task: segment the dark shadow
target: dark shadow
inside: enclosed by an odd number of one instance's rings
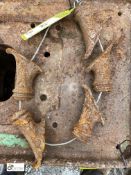
[[[12,95],[13,94],[12,91],[14,88],[15,80],[16,64],[15,59],[13,55],[9,54],[6,53],[6,49],[10,47],[11,46],[5,45],[0,45],[0,102],[8,100]]]
[[[83,175],[103,175],[103,173],[99,170],[82,170],[84,171],[80,174]]]

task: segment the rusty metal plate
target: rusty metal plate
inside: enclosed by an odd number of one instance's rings
[[[12,0],[3,0],[1,1],[0,2],[0,21],[5,21],[5,22],[9,21],[9,22],[11,21],[16,22],[14,21],[21,22],[41,22],[51,17],[60,11],[62,11],[69,8],[69,1],[67,0],[61,0],[55,1],[57,0],[51,0],[47,2],[46,0],[16,0],[10,1]]]
[[[98,45],[95,49],[92,58],[87,61],[82,61],[85,51],[85,46],[79,26],[74,22],[73,17],[70,19],[66,19],[51,27],[50,31],[35,60],[39,66],[43,69],[43,73],[37,77],[34,83],[35,96],[31,101],[22,103],[22,108],[26,108],[34,113],[36,119],[43,117],[46,121],[46,142],[53,143],[62,143],[74,138],[72,132],[74,125],[79,119],[81,113],[84,100],[84,95],[81,87],[83,83],[90,86],[95,99],[97,99],[98,94],[94,92],[91,86],[94,78],[93,75],[86,72],[86,68],[91,60],[98,55]],[[87,144],[82,143],[77,140],[70,144],[63,146],[54,147],[46,146],[46,150],[43,156],[43,163],[53,165],[70,165],[70,163],[77,166],[96,167],[104,168],[107,167],[122,167],[123,165],[119,157],[119,153],[116,149],[116,145],[126,138],[130,138],[130,18],[130,4],[126,2],[112,2],[94,1],[93,8],[98,8],[109,10],[113,10],[112,16],[114,27],[110,28],[108,24],[104,29],[100,38],[103,45],[106,45],[106,40],[112,36],[113,29],[116,33],[116,36],[122,29],[125,37],[117,47],[112,50],[111,57],[112,60],[111,65],[112,69],[113,91],[110,93],[103,93],[102,97],[99,103],[99,107],[103,114],[105,122],[103,127],[99,124],[94,128],[93,135],[89,140]],[[20,39],[20,34],[30,29],[30,24],[27,19],[27,23],[19,22],[0,22],[0,40],[1,44],[6,44],[11,46],[27,57],[29,59],[31,59],[44,34],[43,32],[26,42]],[[0,102],[0,118],[1,123],[0,132],[5,133],[20,134],[16,128],[10,124],[10,118],[13,113],[18,110],[18,103],[11,98],[4,102]],[[15,161],[25,161],[32,160],[33,155],[30,149],[24,149],[17,146],[14,148],[9,148],[1,146],[0,149],[0,156],[4,158],[0,162]],[[46,96],[45,100],[41,100],[41,95]],[[38,18],[35,18],[34,22],[39,22]],[[47,52],[50,54],[48,57],[44,54]],[[131,166],[131,162],[129,161],[127,166]],[[120,48],[122,52],[116,52]],[[120,11],[122,15],[118,15]]]

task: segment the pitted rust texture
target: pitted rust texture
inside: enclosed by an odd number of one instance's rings
[[[5,22],[9,21],[16,22],[42,22],[62,11],[69,9],[69,1],[67,0],[51,0],[47,2],[48,1],[42,0],[20,0],[16,1],[6,0],[7,1],[4,0],[0,1],[0,21],[4,21]],[[48,9],[47,7],[48,5]]]
[[[2,44],[5,44],[10,46],[14,49],[18,51],[23,55],[28,58],[31,59],[31,58],[36,50],[44,33],[45,32],[42,32],[39,34],[35,36],[26,42],[21,39],[20,35],[26,31],[30,30],[31,28],[31,23],[30,23],[10,22],[2,23],[1,21],[0,25],[1,25],[0,37],[2,41]]]
[[[74,17],[76,21],[80,27],[83,37],[84,42],[85,42],[86,51],[85,52],[84,59],[86,59],[91,55],[94,48],[100,37],[101,38],[102,36],[106,26],[108,26],[112,32],[112,36],[109,36],[112,38],[107,38],[106,43],[113,39],[114,36],[114,34],[116,39],[120,37],[121,36],[120,29],[118,30],[114,23],[117,18],[115,19],[112,17],[115,16],[115,18],[117,14],[117,10],[104,8],[104,6],[100,6],[97,4],[86,1],[83,1],[76,9],[74,15]]]
[[[5,50],[8,54],[12,54],[15,58],[16,62],[16,72],[15,89],[13,91],[13,96],[15,100],[31,100],[29,99],[33,98],[33,88],[32,90],[33,82],[34,78],[40,73],[42,72],[42,71],[39,66],[38,66],[33,62],[28,59],[27,59],[22,55],[15,51],[14,49],[9,48]]]
[[[93,129],[96,123],[101,122],[102,118],[102,115],[99,110],[96,104],[90,89],[88,89],[90,88],[84,85],[83,87],[85,92],[85,101],[83,107],[82,113],[78,122],[75,126],[73,130],[73,133],[76,137],[77,138],[82,141],[86,143],[91,136],[92,134]]]
[[[75,19],[78,24],[79,25],[83,35],[83,38],[85,42],[86,50],[85,54],[84,59],[87,59],[91,54],[96,44],[97,43],[100,36],[101,31],[103,26],[104,25],[99,22],[96,22],[96,18],[95,20],[94,17],[92,13],[88,14],[85,15],[85,12],[83,14],[82,11],[85,11],[85,9],[87,6],[83,6],[81,5],[76,9],[75,14]],[[82,7],[84,7],[84,10],[83,9]]]
[[[46,112],[46,141],[52,143],[58,143],[67,141],[73,137],[72,132],[74,124],[79,120],[81,114],[84,101],[84,95],[81,88],[81,84],[86,84],[91,85],[93,81],[92,75],[90,74],[84,73],[85,67],[87,68],[88,64],[87,60],[83,63],[82,59],[85,52],[83,39],[81,34],[81,30],[73,23],[73,17],[71,21],[64,20],[52,27],[50,32],[41,48],[39,53],[36,58],[36,62],[40,65],[45,74],[39,76],[34,83],[35,97],[30,101],[22,104],[22,107],[30,108],[32,113],[35,109],[37,115],[37,111],[35,107],[33,109],[34,103],[42,113],[41,116],[42,118]],[[87,144],[83,144],[78,141],[62,147],[46,147],[45,156],[45,162],[52,165],[59,164],[66,164],[68,160],[75,165],[89,167],[105,167],[122,166],[122,164],[119,160],[119,154],[115,148],[116,144],[123,140],[128,135],[130,135],[130,112],[129,108],[130,98],[130,70],[129,66],[130,58],[129,49],[130,51],[130,45],[129,41],[130,35],[129,4],[118,3],[102,1],[94,1],[92,12],[95,8],[104,9],[108,11],[113,11],[111,23],[111,28],[109,23],[105,25],[100,36],[100,39],[105,49],[107,47],[108,43],[113,37],[113,32],[114,30],[117,36],[121,34],[121,29],[123,29],[125,36],[124,40],[120,42],[116,49],[112,49],[111,60],[112,69],[111,73],[113,85],[113,90],[109,95],[103,93],[101,100],[99,103],[99,108],[102,112],[105,120],[105,124],[103,128],[98,124],[94,129],[92,138],[88,142]],[[22,54],[31,59],[43,36],[43,32],[26,42],[20,40],[20,34],[30,29],[30,23],[0,23],[0,37],[3,43],[11,46]],[[0,147],[1,153],[4,153],[4,158],[0,160],[2,164],[4,160],[14,160],[13,157],[19,161],[24,157],[24,161],[32,158],[32,154],[30,150],[21,149],[17,147],[14,149]],[[1,122],[6,124],[11,114],[18,110],[18,105],[11,97],[10,100],[0,104],[2,106],[0,116]],[[8,125],[1,125],[0,130],[2,132],[20,134],[19,130],[16,130],[15,127]],[[98,48],[96,45],[96,52],[93,51],[93,54],[90,59],[96,58],[98,55]],[[39,96],[43,94],[47,95],[47,99],[42,102]],[[55,40],[51,33],[56,33],[59,28],[59,33]],[[45,51],[50,52],[50,57],[45,57],[44,55]],[[57,122],[57,128],[53,127],[53,122]],[[96,100],[98,94],[92,91]],[[118,16],[118,12],[122,12],[122,16]],[[60,25],[61,27],[56,29],[56,25]],[[60,70],[54,68],[59,65]],[[25,20],[31,17],[26,16]]]
[[[46,122],[42,121],[39,123],[35,123],[32,118],[32,114],[29,112],[25,110],[22,110],[17,112],[13,115],[12,119],[13,125],[17,126],[20,131],[24,136],[27,140],[31,147],[36,159],[36,162],[34,164],[34,168],[39,168],[41,165],[42,157],[45,146],[45,123]]]
[[[110,56],[113,45],[113,43],[111,43],[101,55],[97,58],[94,61],[94,62],[87,68],[89,72],[90,71],[92,70],[95,74],[95,79],[93,83],[93,84],[95,91],[100,92],[110,92],[112,90],[112,86],[111,71],[111,67]]]

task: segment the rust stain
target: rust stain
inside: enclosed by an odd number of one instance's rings
[[[25,110],[21,110],[21,111],[16,112],[13,116],[11,120],[12,120],[13,124],[14,125],[18,127],[18,128],[25,137],[27,140],[35,156],[36,160],[33,166],[35,167],[33,168],[39,168],[41,165],[42,158],[43,152],[45,148],[45,139],[44,132],[43,132],[45,127],[44,126],[44,121],[42,121],[39,123],[35,123],[32,118],[32,114],[29,112]]]
[[[92,70],[95,74],[95,79],[93,84],[95,91],[100,92],[108,92],[112,90],[112,85],[111,74],[110,57],[111,50],[113,46],[113,43],[111,43],[103,53],[87,68],[87,71],[91,71]]]
[[[27,100],[32,98],[33,96],[33,91],[32,87],[33,81],[37,74],[38,75],[42,71],[39,66],[36,65],[36,64],[15,51],[14,49],[9,48],[5,51],[9,54],[10,54],[14,55],[16,62],[16,74],[15,89],[12,91],[14,92],[13,97],[17,100]]]
[[[90,137],[91,137],[92,133],[92,131],[94,127],[97,122],[101,122],[102,116],[102,115],[99,110],[96,104],[95,103],[93,96],[90,89],[85,85],[83,86],[85,93],[85,100],[82,113],[78,122],[74,128],[73,133],[78,139],[84,142],[87,142]]]

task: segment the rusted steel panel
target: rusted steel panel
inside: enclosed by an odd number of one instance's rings
[[[17,1],[5,0],[7,1],[2,0],[1,2],[0,0],[0,21],[8,21],[27,22],[42,22],[50,17],[51,17],[57,13],[58,13],[67,9],[71,6],[69,6],[69,1],[67,0],[51,0],[47,1],[43,0],[22,0]]]
[[[33,88],[35,92],[34,98],[30,101],[26,102],[22,102],[22,108],[25,108],[34,114],[35,119],[42,118],[46,120],[46,142],[55,143],[59,143],[67,141],[74,137],[72,133],[74,126],[78,121],[81,114],[84,101],[84,94],[81,85],[85,84],[89,85],[92,91],[94,98],[97,99],[98,93],[93,91],[92,84],[94,77],[86,71],[90,62],[98,56],[100,52],[99,45],[96,46],[90,60],[83,60],[85,53],[85,44],[83,40],[82,32],[75,22],[73,17],[70,19],[66,19],[51,27],[50,31],[35,60],[36,63],[40,66],[43,71],[44,72],[35,79]],[[103,93],[101,100],[98,105],[106,124],[102,127],[99,123],[95,128],[93,132],[93,136],[88,140],[88,143],[84,144],[77,140],[70,144],[65,146],[53,147],[46,146],[46,150],[43,155],[43,163],[54,165],[64,165],[68,162],[76,166],[97,167],[105,168],[106,167],[122,167],[123,165],[119,158],[119,154],[115,147],[117,144],[130,136],[130,111],[129,107],[130,99],[130,20],[130,4],[123,2],[119,3],[111,1],[112,2],[95,1],[93,4],[89,2],[87,9],[88,15],[95,10],[99,15],[99,11],[106,10],[111,18],[111,21],[105,25],[100,36],[100,39],[105,49],[106,48],[109,40],[112,40],[114,31],[116,39],[122,31],[125,37],[118,45],[114,46],[111,52],[111,62],[112,92],[108,93]],[[27,31],[31,28],[30,21],[34,21],[38,22],[43,21],[44,17],[48,18],[54,14],[54,10],[50,13],[45,13],[40,10],[39,6],[35,6],[37,13],[35,12],[36,18],[31,10],[30,15],[24,14],[24,8],[19,11],[23,16],[17,20],[22,22],[0,22],[0,40],[1,44],[6,44],[11,46],[19,52],[29,59],[31,59],[45,32],[42,32],[26,42],[21,40],[20,34]],[[0,102],[0,117],[1,121],[0,132],[3,133],[17,134],[21,137],[20,131],[11,125],[10,119],[13,114],[18,111],[18,103],[11,97],[7,102]],[[12,148],[1,146],[0,149],[0,155],[4,157],[0,161],[1,163],[15,160],[20,161],[32,160],[33,155],[30,148],[24,149],[18,146]],[[63,1],[56,5],[56,1],[52,1],[42,5],[59,11],[58,6],[62,5],[64,10],[66,2],[62,3]],[[16,21],[15,14],[8,19]],[[9,3],[9,1],[3,1],[3,10],[5,8],[4,3]],[[0,16],[4,14],[5,10],[0,12]],[[11,2],[10,6],[13,2],[18,7],[16,1]],[[45,100],[41,97],[42,95],[46,96]],[[6,18],[1,20],[7,20],[7,14],[5,14]],[[47,51],[49,56],[44,56]],[[21,6],[21,1],[17,1]],[[130,166],[131,162],[129,161],[128,166]],[[30,2],[26,2],[26,6]]]

